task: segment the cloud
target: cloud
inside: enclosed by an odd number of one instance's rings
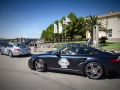
[[[36,32],[38,30],[33,30]]]
[[[13,36],[6,34],[2,34],[1,38],[13,38]]]
[[[36,33],[40,33],[42,32],[38,32]]]
[[[36,33],[41,34],[41,31],[35,30],[34,30]]]
[[[6,33],[2,33],[1,35],[0,33],[0,38],[11,39],[18,38],[22,38],[20,37],[24,38],[28,38],[28,35],[24,34],[23,35],[21,34],[14,35],[13,33],[13,35]]]

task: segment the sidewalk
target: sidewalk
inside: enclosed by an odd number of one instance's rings
[[[30,47],[31,51],[31,54],[38,54],[48,51],[56,50],[55,49],[51,47],[52,48],[42,47],[37,47],[37,51],[35,53],[34,51],[34,47],[32,47],[34,46]]]

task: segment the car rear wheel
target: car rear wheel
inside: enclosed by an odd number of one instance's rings
[[[9,57],[13,57],[13,55],[11,51],[8,52]]]
[[[42,72],[46,70],[46,66],[45,62],[41,59],[37,59],[35,62],[35,68],[38,72]]]
[[[1,49],[0,51],[0,55],[3,55],[3,53]]]
[[[102,65],[96,62],[91,62],[86,65],[84,70],[87,77],[93,79],[98,79],[102,77],[104,73],[104,69],[103,69]]]

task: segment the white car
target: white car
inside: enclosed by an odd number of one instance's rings
[[[29,54],[27,55],[31,54],[31,49],[30,48],[25,46],[24,44],[20,43],[10,43],[2,47],[0,47],[0,52],[1,56],[3,54],[9,55],[10,57],[14,56],[23,55]]]

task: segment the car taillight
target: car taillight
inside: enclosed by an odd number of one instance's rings
[[[20,49],[14,49],[14,51],[20,51]]]
[[[117,62],[120,62],[120,58],[115,58],[109,61],[115,63]]]

